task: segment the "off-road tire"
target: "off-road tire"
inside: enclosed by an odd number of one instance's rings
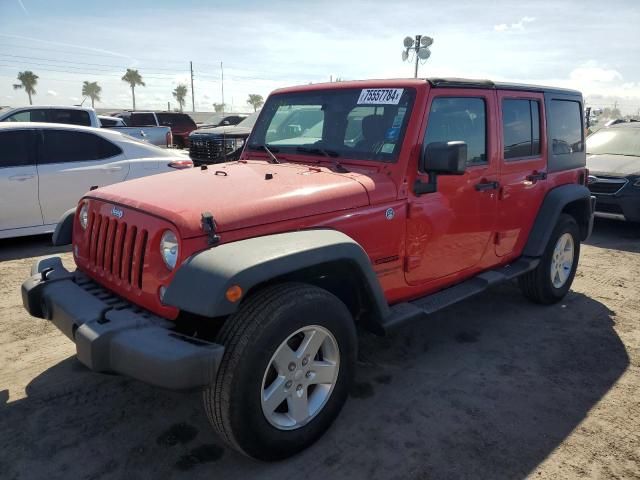
[[[356,331],[353,318],[344,304],[336,297],[327,291],[314,286],[300,283],[284,283],[264,288],[249,296],[241,305],[237,313],[227,319],[216,340],[225,346],[225,352],[214,383],[205,390],[203,396],[205,410],[212,426],[229,446],[246,455],[257,459],[271,461],[286,458],[306,448],[318,439],[329,427],[341,410],[347,398],[349,387],[354,374],[357,345]],[[275,351],[286,338],[299,329],[310,325],[319,325],[330,331],[337,342],[340,354],[340,362],[338,376],[330,396],[323,407],[310,422],[294,430],[283,430],[276,428],[266,419],[261,406],[262,381],[264,373]]]
[[[571,215],[565,214],[561,214],[542,256],[539,265],[533,270],[519,277],[519,285],[523,293],[526,297],[534,302],[541,304],[552,304],[562,300],[569,290],[574,279],[578,263],[580,252],[580,237],[579,228],[575,220]],[[569,233],[573,237],[574,251],[574,257],[572,267],[568,279],[560,288],[556,288],[551,280],[551,270],[554,248],[559,238],[565,233]]]

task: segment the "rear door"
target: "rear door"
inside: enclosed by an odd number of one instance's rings
[[[523,246],[545,195],[547,182],[546,139],[544,93],[512,91],[498,91],[498,99],[500,107],[500,180],[501,186],[498,197],[498,221],[495,242],[495,252],[497,256],[502,257],[515,253]]]
[[[35,145],[34,138],[38,131],[28,129],[20,130],[6,130],[0,131],[0,231],[18,228],[39,226],[44,224],[38,200],[38,181],[35,157]]]
[[[129,172],[129,164],[121,149],[115,144],[96,134],[86,131],[42,129],[42,147],[38,156],[39,196],[45,224],[57,223],[64,212],[74,207],[81,196],[93,187],[99,187],[123,181]]]

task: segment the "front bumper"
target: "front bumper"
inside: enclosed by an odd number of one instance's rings
[[[79,271],[71,272],[65,269],[59,257],[49,257],[34,262],[30,277],[22,285],[22,297],[25,308],[31,315],[49,320],[76,344],[77,356],[82,363],[95,372],[113,372],[128,376],[156,386],[177,390],[206,386],[213,382],[224,351],[224,346],[183,335],[173,330],[174,323],[156,316],[129,303],[106,290]]]
[[[629,186],[617,195],[596,195],[597,201],[595,212],[596,216],[624,220],[634,222],[640,222],[640,190],[636,187]],[[631,191],[632,188],[638,191]]]

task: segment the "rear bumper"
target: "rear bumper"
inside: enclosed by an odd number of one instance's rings
[[[153,385],[175,390],[187,389],[209,385],[213,382],[224,351],[223,345],[207,342],[172,331],[173,323],[136,307],[107,291],[80,272],[70,272],[65,269],[59,257],[50,257],[36,261],[32,268],[31,275],[23,284],[21,289],[24,306],[31,315],[49,320],[76,344],[77,357],[82,363],[95,372],[113,372],[128,376]]]

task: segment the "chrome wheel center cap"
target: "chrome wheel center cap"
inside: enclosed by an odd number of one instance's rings
[[[293,377],[295,381],[299,381],[300,380],[304,377],[304,372],[300,369],[295,372]]]

